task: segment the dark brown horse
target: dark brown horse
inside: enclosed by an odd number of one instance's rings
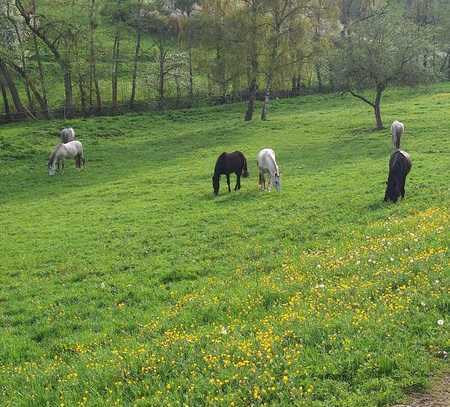
[[[237,178],[237,182],[235,187],[235,191],[241,188],[240,180],[241,176],[244,177],[248,177],[249,175],[247,168],[247,161],[244,155],[238,151],[230,153],[223,152],[218,158],[215,167],[214,174],[212,178],[213,189],[216,196],[218,195],[220,186],[220,178],[221,174],[226,175],[228,188],[228,191],[231,192],[230,181],[230,174],[235,173]]]
[[[411,159],[408,153],[404,151],[398,149],[392,153],[389,163],[389,174],[388,178],[384,201],[388,201],[397,202],[400,196],[404,199],[405,193],[405,186],[406,178],[411,169],[412,165]]]

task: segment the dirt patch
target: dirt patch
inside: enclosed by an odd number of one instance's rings
[[[436,381],[429,392],[421,394],[414,393],[410,395],[409,400],[406,404],[398,404],[392,407],[450,407],[450,374],[447,373]]]

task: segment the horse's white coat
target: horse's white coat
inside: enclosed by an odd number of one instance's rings
[[[405,130],[404,124],[396,120],[391,124],[392,141],[393,149],[399,149],[400,147],[400,141],[401,137]]]
[[[62,144],[57,145],[50,157],[48,164],[49,175],[55,175],[55,174],[61,163],[63,163],[65,159],[73,159],[78,157],[84,162],[84,154],[83,150],[82,143],[76,140],[68,143]]]
[[[279,168],[276,161],[275,153],[272,149],[266,148],[258,152],[257,158],[257,162],[259,173],[259,181],[260,189],[265,190],[265,174],[268,173],[270,177],[268,184],[268,190],[270,191],[272,184],[278,192],[281,189],[280,176]]]

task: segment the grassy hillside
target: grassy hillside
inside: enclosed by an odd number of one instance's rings
[[[372,132],[372,117],[364,105],[342,97],[308,97],[275,102],[268,122],[243,123],[240,105],[192,111],[79,120],[68,123],[57,121],[18,124],[0,127],[0,277],[0,399],[5,406],[104,405],[215,405],[382,406],[391,404],[411,390],[421,390],[430,374],[444,367],[437,354],[449,348],[449,266],[448,259],[450,144],[449,131],[450,84],[426,89],[391,91],[384,100],[385,123],[397,118],[407,123],[403,146],[412,156],[414,166],[406,184],[406,200],[396,205],[382,203],[390,148],[389,131]],[[57,139],[57,130],[66,123],[74,126],[85,146],[88,161],[86,170],[79,172],[67,164],[64,176],[48,177],[45,158]],[[243,180],[241,193],[226,193],[223,182],[220,197],[213,199],[210,179],[216,157],[223,151],[243,150],[249,160],[250,178]],[[260,148],[270,146],[276,151],[282,174],[282,192],[258,193],[255,155]]]

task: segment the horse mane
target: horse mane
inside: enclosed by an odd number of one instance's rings
[[[276,161],[272,155],[273,154],[269,154],[270,160],[271,160],[273,164],[275,169],[276,169],[276,172],[279,176],[279,168],[276,162]]]

